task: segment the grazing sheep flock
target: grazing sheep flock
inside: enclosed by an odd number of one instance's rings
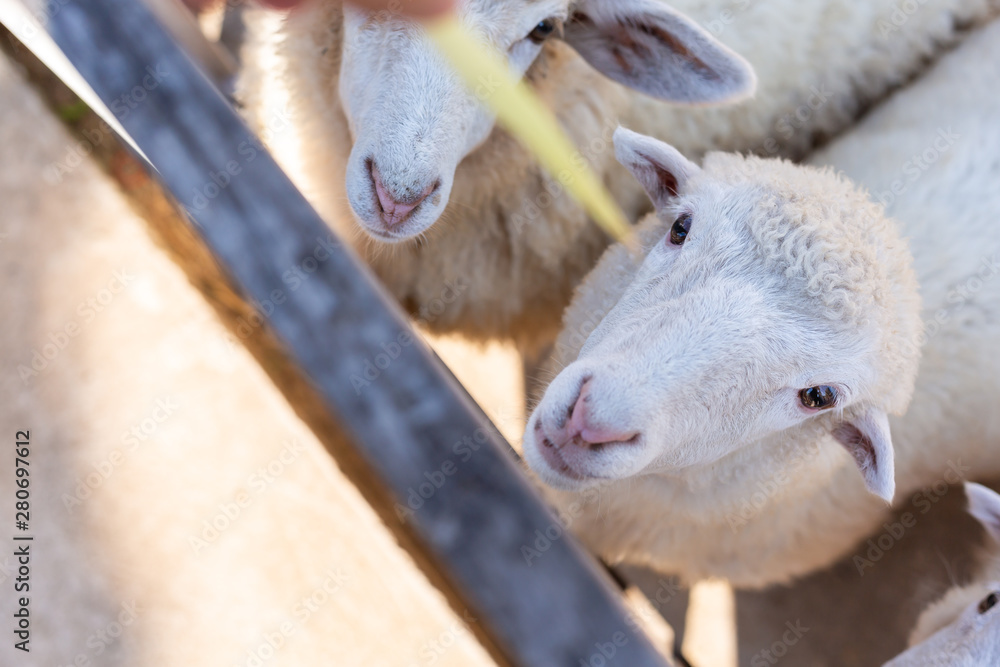
[[[288,15],[265,11],[252,18],[240,88],[247,116],[257,128],[290,124],[296,136],[273,150],[305,193],[338,233],[350,239],[402,305],[436,331],[456,331],[475,338],[511,338],[530,354],[550,343],[559,331],[560,313],[609,240],[511,138],[475,109],[429,45],[397,18],[344,16],[336,3],[315,2]],[[817,138],[835,134],[961,34],[960,27],[982,19],[997,7],[996,0],[828,0],[798,3],[720,0],[680,0],[668,6],[694,19],[752,64],[759,80],[754,99],[717,109],[682,109],[630,92],[598,73],[598,69],[634,87],[680,101],[719,100],[746,92],[750,80],[740,62],[662,3],[653,0],[501,1],[471,0],[463,5],[467,21],[486,30],[491,42],[509,52],[516,67],[557,114],[586,159],[604,178],[632,218],[648,210],[640,189],[615,162],[609,141],[618,123],[667,140],[692,158],[712,149],[801,156]],[[654,59],[666,90],[651,86],[638,54]]]
[[[1000,473],[1000,418],[996,410],[1000,361],[994,352],[1000,336],[1000,190],[1000,97],[1000,21],[971,36],[910,87],[896,94],[853,130],[809,161],[841,169],[843,173],[714,152],[700,168],[663,143],[622,130],[615,136],[618,155],[650,192],[658,211],[641,226],[646,256],[631,255],[621,244],[612,248],[579,288],[556,346],[555,377],[526,425],[524,451],[530,467],[555,490],[553,496],[586,542],[607,559],[636,561],[694,579],[720,575],[743,587],[784,581],[833,562],[879,524],[887,500],[942,478],[957,460],[981,478]],[[887,203],[887,220],[881,207],[844,177],[853,177]]]
[[[994,553],[993,560],[972,584],[954,588],[923,612],[910,638],[911,647],[905,652],[889,662],[883,667],[984,667],[1000,664],[1000,572]],[[966,483],[965,488],[969,503],[969,512],[978,519],[990,537],[994,552],[1000,541],[1000,494],[978,484]]]

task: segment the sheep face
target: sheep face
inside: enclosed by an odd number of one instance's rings
[[[987,581],[953,589],[923,612],[910,638],[911,648],[885,665],[885,667],[921,667],[934,665],[964,667],[974,667],[1000,664],[1000,581]],[[983,526],[995,545],[1000,539],[1000,495],[984,486],[966,482],[965,487],[969,503],[969,511]]]
[[[388,13],[372,14],[345,7],[339,94],[354,144],[347,166],[347,195],[360,225],[373,237],[390,243],[413,238],[427,230],[445,211],[459,162],[483,144],[494,128],[494,117],[481,102],[493,92],[487,81],[471,92],[460,82],[418,25]],[[468,0],[461,4],[461,19],[507,58],[516,75],[559,77],[559,71],[538,64],[539,72],[528,72],[540,59],[548,40],[562,39],[605,75],[651,95],[680,102],[719,102],[748,94],[756,83],[749,65],[687,19],[654,0]]]
[[[938,665],[942,667],[982,667],[1000,664],[1000,582],[994,581],[952,590],[940,601],[925,611],[918,626],[919,632],[926,623],[925,618],[933,616],[944,623],[928,636],[922,637],[915,632],[914,638],[920,641],[889,662],[883,667],[926,667]]]
[[[620,129],[615,138],[617,157],[633,171],[654,199],[665,232],[650,249],[628,288],[582,346],[579,356],[554,379],[529,421],[525,438],[525,458],[542,479],[554,487],[571,489],[642,474],[672,473],[718,461],[749,443],[788,429],[816,429],[833,434],[854,456],[871,491],[889,500],[893,491],[893,456],[886,413],[903,411],[913,390],[918,356],[919,302],[909,254],[894,226],[864,194],[832,174],[777,161],[720,154],[709,154],[703,171],[664,143]]]

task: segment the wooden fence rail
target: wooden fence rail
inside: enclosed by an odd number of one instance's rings
[[[551,541],[540,558],[525,559],[522,548],[534,546],[540,534],[561,532],[561,525],[524,478],[506,442],[443,366],[422,344],[402,313],[351,251],[340,244],[227,103],[140,3],[133,0],[61,0],[50,4],[47,30],[108,108],[141,86],[143,98],[116,117],[151,164],[154,174],[192,222],[195,234],[246,304],[255,304],[264,316],[261,330],[287,358],[294,377],[275,381],[343,469],[458,612],[473,616],[472,629],[500,664],[552,667],[604,664],[631,667],[663,666],[666,662],[628,617],[619,595],[598,565],[567,535]],[[290,285],[282,277],[295,270],[304,278]],[[600,651],[616,637],[613,657]]]

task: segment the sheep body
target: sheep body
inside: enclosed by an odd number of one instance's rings
[[[1000,83],[1000,23],[978,31],[909,88],[899,92],[853,130],[809,161],[833,165],[886,200],[888,213],[901,222],[921,285],[926,333],[895,331],[900,343],[918,345],[928,339],[907,414],[890,419],[899,499],[906,499],[915,488],[943,479],[952,464],[970,467],[975,477],[988,477],[1000,471],[1000,423],[993,404],[1000,362],[991,352],[1000,334],[1000,284],[997,279],[1000,245],[994,222],[1000,214],[1000,194],[995,188],[1000,150],[1000,103],[992,93]],[[715,463],[670,473],[636,476],[601,489],[551,492],[585,542],[608,559],[637,561],[691,578],[724,576],[741,586],[759,586],[787,580],[832,563],[879,524],[885,514],[885,505],[864,492],[864,484],[850,456],[830,437],[800,427],[744,445]],[[613,246],[579,288],[557,342],[552,371],[562,370],[577,358],[593,331],[617,326],[604,317],[616,307],[639,272],[643,257],[631,257],[622,246]],[[911,382],[904,372],[887,376],[875,397],[885,399],[899,383],[894,412],[905,406]],[[670,226],[653,215],[643,223],[642,234],[647,250]],[[720,161],[734,157],[709,155],[705,169]]]
[[[296,136],[284,147],[274,145],[283,163],[327,220],[349,239],[403,305],[435,331],[458,331],[474,338],[511,337],[528,351],[551,341],[559,330],[560,314],[575,287],[607,247],[607,239],[506,133],[497,130],[459,165],[448,209],[418,241],[387,246],[360,233],[344,194],[345,163],[352,141],[337,93],[341,17],[338,8],[318,3],[286,18],[265,12],[251,18],[251,41],[244,54],[246,66],[240,86],[251,122],[263,131],[278,118],[288,118]],[[636,218],[647,209],[642,193],[613,160],[609,136],[620,122],[640,132],[666,138],[690,157],[712,150],[750,150],[769,155],[802,155],[817,139],[837,134],[868,105],[921,69],[926,61],[961,36],[961,27],[982,19],[996,8],[995,0],[927,0],[907,14],[893,1],[830,0],[820,3],[741,3],[682,0],[671,4],[707,27],[731,48],[747,57],[759,73],[756,98],[727,108],[695,109],[672,107],[627,90],[600,75],[560,41],[549,42],[527,76],[619,200],[628,215]]]

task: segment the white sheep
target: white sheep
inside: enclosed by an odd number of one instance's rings
[[[251,38],[244,50],[245,68],[239,86],[249,117],[259,129],[278,116],[290,118],[298,139],[284,163],[319,209],[363,253],[395,295],[435,331],[460,329],[473,337],[515,337],[526,349],[555,338],[559,315],[574,288],[608,243],[556,183],[547,179],[530,154],[504,132],[494,132],[494,118],[461,83],[416,26],[398,18],[367,15],[335,3],[315,2],[275,24],[272,12],[249,18]],[[746,63],[680,14],[651,0],[600,0],[532,2],[472,0],[462,5],[463,19],[488,38],[558,114],[561,121],[634,218],[648,203],[627,173],[615,163],[610,146],[611,131],[637,98],[599,72],[646,92],[682,102],[727,101],[750,93],[755,78]],[[477,95],[490,94],[487,83]]]
[[[607,246],[607,239],[506,133],[494,130],[491,118],[474,104],[415,30],[392,18],[343,15],[337,3],[317,2],[287,16],[264,12],[252,18],[241,89],[248,116],[258,128],[288,122],[295,128],[296,139],[276,148],[288,170],[327,219],[356,246],[394,295],[435,331],[459,331],[476,338],[511,337],[527,350],[552,341],[559,330],[559,317],[574,289]],[[600,172],[629,215],[638,218],[648,205],[641,191],[613,159],[609,136],[620,122],[647,134],[667,138],[689,156],[710,150],[754,150],[765,154],[800,155],[819,137],[831,136],[850,123],[862,109],[923,67],[927,59],[962,35],[958,27],[983,18],[997,6],[997,0],[913,0],[912,6],[892,0],[825,0],[818,2],[679,0],[671,5],[710,29],[735,52],[745,55],[760,74],[756,98],[718,110],[670,106],[631,92],[598,73],[597,69],[634,87],[680,101],[721,100],[747,92],[752,81],[746,66],[667,6],[652,0],[549,0],[545,2],[471,0],[462,6],[466,20],[487,33],[558,115],[587,160]]]
[[[886,664],[885,667],[993,667],[1000,663],[1000,571],[995,560],[978,575],[973,583],[953,588],[922,613],[910,638],[910,648]],[[971,514],[977,518],[993,541],[994,550],[1000,540],[1000,495],[988,488],[974,483],[966,483],[965,488]]]
[[[829,170],[713,152],[700,169],[667,145],[623,130],[617,135],[616,150],[649,191],[660,212],[641,227],[648,257],[631,257],[623,246],[612,247],[583,284],[565,316],[565,328],[556,344],[555,377],[528,423],[524,445],[526,461],[544,482],[563,490],[553,495],[586,542],[611,561],[632,560],[689,577],[724,576],[743,587],[784,581],[831,563],[879,524],[895,487],[904,493],[942,478],[952,460],[970,468],[976,477],[1000,473],[1000,421],[996,409],[1000,360],[993,350],[1000,335],[1000,252],[998,170],[1000,119],[1000,23],[993,23],[943,59],[919,82],[899,93],[814,161],[843,168],[890,204],[887,212],[902,222],[901,230],[862,192]],[[910,261],[911,249],[922,289],[923,311]]]

